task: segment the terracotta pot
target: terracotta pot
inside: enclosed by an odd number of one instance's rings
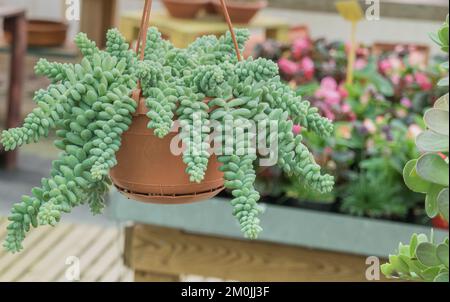
[[[256,1],[241,1],[236,0],[232,1],[227,1],[226,3],[230,17],[232,22],[237,23],[246,24],[250,22],[261,9],[267,7],[268,2],[264,0]],[[216,0],[212,0],[214,5],[217,12],[223,15],[222,8],[220,2]]]
[[[122,145],[116,155],[118,164],[110,172],[111,179],[118,190],[127,197],[139,201],[153,203],[176,204],[196,202],[214,197],[224,189],[223,173],[219,171],[220,163],[214,155],[210,158],[208,168],[203,182],[198,184],[190,182],[189,175],[185,172],[186,166],[182,159],[182,155],[174,156],[170,150],[170,142],[178,133],[170,133],[165,138],[161,139],[154,135],[153,130],[146,128],[149,120],[146,114],[148,110],[144,105],[145,100],[141,98],[130,128],[122,136]]]
[[[53,21],[41,20],[27,20],[27,35],[28,39],[27,42],[29,47],[54,47],[61,46],[65,43],[68,26],[66,23]],[[9,22],[5,21],[4,24],[4,33],[5,39],[7,43],[11,43],[12,39],[12,26]]]
[[[214,1],[210,1],[206,4],[205,9],[206,13],[212,15],[217,15],[218,13],[218,12],[215,7],[214,5]]]
[[[163,0],[163,3],[167,9],[170,15],[176,18],[191,19],[195,18],[199,12],[201,10],[207,6],[209,0]]]

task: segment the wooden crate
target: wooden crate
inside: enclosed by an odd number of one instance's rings
[[[365,257],[334,252],[324,251],[260,241],[248,241],[194,234],[175,229],[141,224],[127,228],[125,246],[125,263],[135,271],[135,281],[178,281],[182,275],[196,275],[219,278],[225,280],[252,281],[366,281],[365,274],[367,267],[365,263]]]

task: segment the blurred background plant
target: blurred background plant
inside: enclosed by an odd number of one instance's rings
[[[405,183],[411,190],[420,193],[426,194],[425,203],[426,214],[431,218],[440,216],[448,223],[449,217],[449,94],[447,93],[435,102],[433,107],[425,112],[424,119],[427,129],[417,137],[416,143],[418,148],[424,153],[417,159],[410,160],[406,165],[403,172]],[[389,263],[382,265],[382,271],[387,277],[411,280],[418,280],[442,282],[449,282],[449,242],[448,238],[441,243],[436,243],[432,233],[429,239],[425,234],[413,234],[409,245],[399,244],[398,254],[389,256]],[[448,44],[449,24],[447,19],[437,34],[432,38],[440,45],[442,50],[448,53]],[[448,77],[438,82],[439,86],[448,87]],[[442,65],[448,70],[448,62]]]
[[[428,58],[428,52],[420,46],[414,45],[359,45],[356,56],[354,82],[350,85],[345,85],[348,46],[344,42],[321,39],[313,40],[308,37],[300,37],[289,45],[269,40],[256,46],[253,55],[277,61],[283,79],[296,89],[298,94],[319,108],[323,115],[335,122],[335,135],[326,140],[307,133],[301,133],[319,163],[337,178],[337,187],[332,196],[312,195],[277,169],[265,169],[258,177],[258,186],[266,200],[299,205],[312,201],[328,205],[328,209],[353,215],[421,223],[430,222],[423,209],[424,196],[408,189],[403,180],[402,170],[410,158],[417,158],[420,154],[415,145],[415,139],[426,127],[421,117],[425,110],[431,107],[439,96],[446,92],[446,88],[436,84],[448,73],[447,55]],[[435,216],[433,222],[435,226],[448,227],[448,223]],[[296,128],[294,132],[300,133],[302,129]]]

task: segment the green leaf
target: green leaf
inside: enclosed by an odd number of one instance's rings
[[[409,274],[409,268],[408,266],[399,256],[395,255],[390,255],[389,257],[389,261],[392,265],[392,267],[394,271],[406,274]]]
[[[440,268],[436,266],[434,267],[430,267],[421,272],[420,276],[426,281],[434,281],[434,280],[438,274],[439,276]]]
[[[445,152],[449,150],[449,137],[446,135],[444,135],[428,130],[419,134],[416,139],[416,144],[418,148],[422,151],[427,152]]]
[[[433,183],[442,185],[448,187],[449,181],[449,172],[448,165],[443,158],[441,158],[438,154],[430,153],[426,153],[419,158],[416,165],[416,169],[419,176],[425,180]]]
[[[386,264],[382,264],[380,268],[383,275],[384,275],[388,277],[392,276],[395,272],[395,271],[392,264],[388,263],[384,263]]]
[[[425,208],[427,215],[431,218],[432,218],[436,217],[439,213],[438,201],[438,197],[440,193],[443,189],[443,187],[439,185],[434,184],[432,185],[431,185],[429,190],[427,193],[425,201]]]
[[[436,108],[432,108],[432,109],[427,110],[424,115],[424,120],[426,124],[429,128],[435,132],[445,135],[449,135],[449,112],[441,109]]]
[[[422,193],[427,193],[431,184],[431,183],[421,178],[417,173],[416,169],[417,159],[416,159],[409,161],[405,166],[403,171],[403,175],[405,183],[409,189],[415,192]]]
[[[441,263],[436,254],[436,246],[431,243],[425,242],[424,243],[420,243],[417,247],[416,251],[416,255],[418,259],[423,265],[430,266],[439,266]]]
[[[446,94],[442,96],[437,100],[436,101],[434,105],[434,108],[444,110],[449,111],[449,93]]]
[[[449,282],[449,274],[448,272],[446,273],[441,273],[437,276],[436,277],[433,281],[436,282]]]
[[[437,257],[446,268],[450,267],[449,266],[449,246],[446,244],[439,244],[436,249],[436,253]]]
[[[438,200],[438,204],[439,212],[444,218],[448,223],[449,219],[449,190],[448,188],[444,188],[439,194],[437,200]]]
[[[410,243],[409,249],[410,248],[409,252],[411,257],[414,257],[416,248],[419,242],[418,243],[418,238],[417,234],[414,233],[411,238]]]

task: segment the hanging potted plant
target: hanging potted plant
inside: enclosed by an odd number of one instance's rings
[[[22,250],[22,242],[30,228],[40,225],[56,225],[63,214],[82,204],[88,204],[94,214],[100,213],[104,206],[104,195],[114,183],[120,192],[135,200],[170,203],[190,202],[207,198],[217,194],[224,187],[232,190],[233,213],[237,218],[246,237],[255,239],[261,230],[258,217],[261,210],[257,203],[260,194],[254,189],[256,159],[263,165],[277,164],[287,173],[298,178],[308,187],[323,193],[331,191],[334,181],[333,176],[321,174],[319,167],[302,141],[302,135],[293,135],[292,128],[295,123],[324,137],[332,133],[332,124],[280,80],[276,63],[263,59],[241,59],[240,54],[248,37],[248,30],[232,30],[231,23],[226,15],[231,31],[222,37],[206,36],[198,39],[186,49],[177,49],[170,42],[163,40],[156,28],[141,31],[136,51],[131,50],[119,32],[113,29],[108,32],[106,50],[102,51],[81,32],[74,40],[84,57],[78,65],[51,63],[43,59],[38,62],[35,69],[37,74],[46,76],[53,82],[48,88],[37,92],[34,99],[38,106],[26,117],[22,127],[2,131],[1,142],[6,150],[12,150],[24,144],[37,141],[55,128],[58,138],[54,145],[62,151],[58,159],[53,162],[50,177],[42,180],[41,186],[33,189],[32,194],[13,206],[4,247],[9,251],[16,252]],[[142,28],[148,28],[151,1],[146,1]],[[251,124],[258,124],[258,133],[250,132]],[[274,125],[268,130],[260,125]],[[262,141],[265,148],[259,148]]]

